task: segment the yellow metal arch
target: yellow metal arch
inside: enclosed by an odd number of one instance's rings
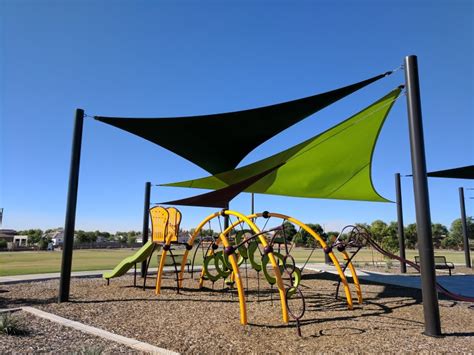
[[[268,212],[268,217],[274,217],[283,219],[293,223],[304,229],[307,233],[311,235],[318,241],[322,248],[326,248],[327,246],[326,242],[321,238],[321,236],[305,224],[302,222],[292,217],[283,214]],[[343,284],[347,302],[349,310],[353,308],[353,303],[351,294],[347,279],[342,270],[340,266],[337,258],[331,250],[328,254],[332,261],[340,277]],[[350,263],[350,267],[355,284],[357,279],[356,289],[360,292],[360,286],[358,280],[354,267]],[[258,218],[264,215],[261,213],[258,213],[247,216],[250,219]]]
[[[282,314],[282,319],[284,323],[288,323],[288,312],[287,308],[285,287],[284,286],[278,263],[273,253],[274,252],[269,252],[268,255],[273,268],[276,280],[277,287],[279,292]],[[241,224],[243,220],[255,233],[260,233],[258,228],[251,219],[244,215],[238,212],[234,211],[226,210],[225,213],[227,215],[232,215],[240,219],[231,225],[222,233],[225,237],[236,225]],[[268,245],[268,244],[264,236],[259,234],[259,239],[264,248]],[[233,257],[238,271],[237,261],[234,254]],[[228,247],[223,240],[224,246]],[[236,278],[238,277],[236,273]]]
[[[361,288],[357,274],[355,268],[350,260],[350,256],[345,249],[342,253],[345,261],[348,262],[348,266],[352,275],[353,280],[356,290],[358,298],[358,303],[362,305],[363,300]]]
[[[288,315],[285,290],[279,267],[273,253],[269,253],[269,258],[273,268],[277,281],[277,285],[281,302],[282,314],[282,319],[284,323],[288,323]],[[226,235],[236,226],[242,223],[246,223],[251,228],[254,233],[260,233],[260,231],[256,225],[246,216],[236,211],[226,210],[223,214],[230,216],[234,216],[238,218],[238,220],[229,226],[226,230],[221,233],[219,237],[225,247],[230,245]],[[233,258],[230,258],[233,271],[238,292],[241,312],[241,323],[245,325],[247,322],[245,299],[245,295],[235,255],[233,255]],[[205,218],[196,228],[188,241],[188,245],[193,246],[194,241],[207,222],[221,214],[221,212],[216,212]],[[181,287],[186,263],[189,252],[187,249],[183,256],[179,277]],[[262,234],[259,238],[263,246],[267,246],[267,242]]]

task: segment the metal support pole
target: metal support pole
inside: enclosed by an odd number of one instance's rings
[[[230,216],[226,215],[224,217],[224,230],[226,230],[229,226],[229,217]],[[228,202],[225,208],[225,210],[229,210],[229,204]]]
[[[254,198],[254,193],[251,193],[251,214],[254,214],[255,208],[254,208],[255,206],[254,201],[255,203]]]
[[[465,255],[465,259],[466,267],[471,268],[470,249],[468,232],[466,216],[465,207],[464,191],[463,187],[460,187],[459,190],[460,206],[461,214],[461,218],[463,234],[463,243]]]
[[[65,302],[69,301],[70,283],[73,249],[76,212],[78,186],[82,139],[84,115],[84,110],[80,109],[76,109],[72,147],[67,202],[65,222],[63,249],[61,265],[61,272],[60,281],[58,302]]]
[[[439,307],[436,289],[436,279],[431,224],[427,178],[423,131],[417,57],[413,55],[405,57],[405,73],[410,141],[413,181],[416,215],[419,255],[420,253],[421,279],[424,317],[425,323],[425,335],[434,336],[441,336],[441,331]]]
[[[406,260],[405,249],[405,237],[404,232],[403,213],[402,202],[401,187],[400,174],[396,172],[395,177],[396,197],[397,211],[398,231],[399,247],[400,251],[399,252],[401,258]],[[400,272],[405,274],[407,270],[405,262],[400,262]]]
[[[149,222],[150,195],[151,193],[151,182],[146,182],[145,185],[144,208],[143,220],[142,237],[142,244],[144,245],[148,242]],[[147,261],[145,259],[141,264],[141,277],[144,278],[145,276],[146,269],[147,265]]]

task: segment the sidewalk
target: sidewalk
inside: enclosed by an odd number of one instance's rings
[[[370,281],[384,284],[388,284],[412,288],[421,289],[421,280],[420,275],[414,274],[394,274],[369,271],[365,271],[362,269],[357,269],[357,274],[360,280]],[[437,282],[451,292],[465,296],[474,297],[474,275],[457,275],[455,274],[451,276],[446,275],[436,275]],[[322,271],[337,274],[335,267],[330,265],[322,264],[308,264],[305,268],[315,271]],[[346,270],[345,274],[347,277],[351,277],[350,271]]]
[[[36,282],[55,279],[60,279],[60,273],[58,272],[56,273],[34,274],[25,275],[5,276],[0,277],[0,284],[9,284],[25,282]],[[86,271],[72,272],[70,277],[77,278],[101,278],[104,272],[107,272],[111,270],[95,270],[93,271]],[[157,268],[150,268],[148,271],[149,275],[156,274]],[[163,271],[174,271],[174,266],[166,266]],[[134,272],[133,268],[126,273],[132,275]],[[201,267],[197,266],[194,270],[196,271],[200,271]],[[141,276],[140,275],[140,271],[137,267],[137,277]]]
[[[385,284],[395,285],[405,287],[421,289],[421,283],[420,276],[415,274],[393,274],[378,272],[366,271],[357,268],[357,274],[360,280],[370,281]],[[474,275],[454,275],[450,276],[438,275],[437,280],[440,284],[451,292],[465,296],[474,297]],[[45,274],[20,275],[12,276],[6,276],[0,277],[0,284],[6,284],[41,281],[61,278],[59,273],[49,273]],[[338,274],[334,266],[321,263],[315,263],[306,265],[306,269],[319,272],[325,272]],[[88,271],[72,272],[70,277],[77,278],[100,278],[104,272],[110,270],[98,270],[94,271]],[[156,273],[157,268],[149,268],[149,274]],[[165,271],[174,271],[174,267],[170,266],[164,268]],[[345,276],[351,277],[350,271],[346,269]],[[197,266],[194,271],[200,271],[201,267]],[[133,269],[126,274],[133,274]],[[141,272],[137,269],[137,276]]]

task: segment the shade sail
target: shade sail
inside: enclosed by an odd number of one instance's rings
[[[229,202],[244,190],[265,176],[277,169],[285,163],[276,166],[256,175],[250,177],[239,182],[217,190],[188,198],[160,203],[166,205],[177,205],[194,206],[207,207],[228,208]]]
[[[163,118],[128,118],[95,116],[96,119],[142,137],[167,149],[196,164],[212,174],[234,169],[247,154],[264,142],[285,129],[327,106],[391,73],[391,71],[348,86],[324,93],[292,101],[264,107],[241,111],[218,114],[185,117]],[[223,150],[223,142],[229,142]]]
[[[376,141],[382,126],[401,89],[397,88],[381,99],[348,119],[324,132],[282,152],[244,167],[203,178],[161,185],[166,186],[212,189],[221,189],[241,181],[285,162],[285,164],[265,176],[243,191],[250,192],[300,197],[389,202],[374,190],[371,178],[371,163]]]
[[[449,169],[431,172],[427,173],[427,176],[431,177],[448,178],[470,179],[474,179],[474,165],[469,165],[471,166],[467,166]]]

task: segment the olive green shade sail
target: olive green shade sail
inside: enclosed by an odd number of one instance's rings
[[[329,105],[358,90],[392,73],[388,72],[348,86],[324,93],[300,99],[264,107],[234,112],[197,116],[166,118],[128,118],[95,116],[95,119],[132,133],[159,145],[196,164],[212,174],[234,169],[245,156],[262,143],[289,127]],[[229,142],[238,142],[238,144],[226,144],[225,150],[220,148],[222,140]],[[210,142],[203,142],[201,137],[206,137]]]
[[[254,183],[278,168],[284,164],[283,163],[272,168],[231,185],[225,187],[221,189],[198,195],[183,199],[159,203],[159,204],[170,205],[177,205],[194,206],[207,207],[228,208],[229,202],[244,190]]]
[[[390,110],[400,93],[401,88],[397,88],[378,101],[346,120],[322,133],[284,151],[267,158],[243,167],[200,179],[164,184],[160,186],[197,188],[218,190],[237,183],[283,163],[285,164],[266,175],[243,191],[257,193],[299,197],[390,202],[375,191],[371,178],[371,165],[374,148],[381,128]]]

